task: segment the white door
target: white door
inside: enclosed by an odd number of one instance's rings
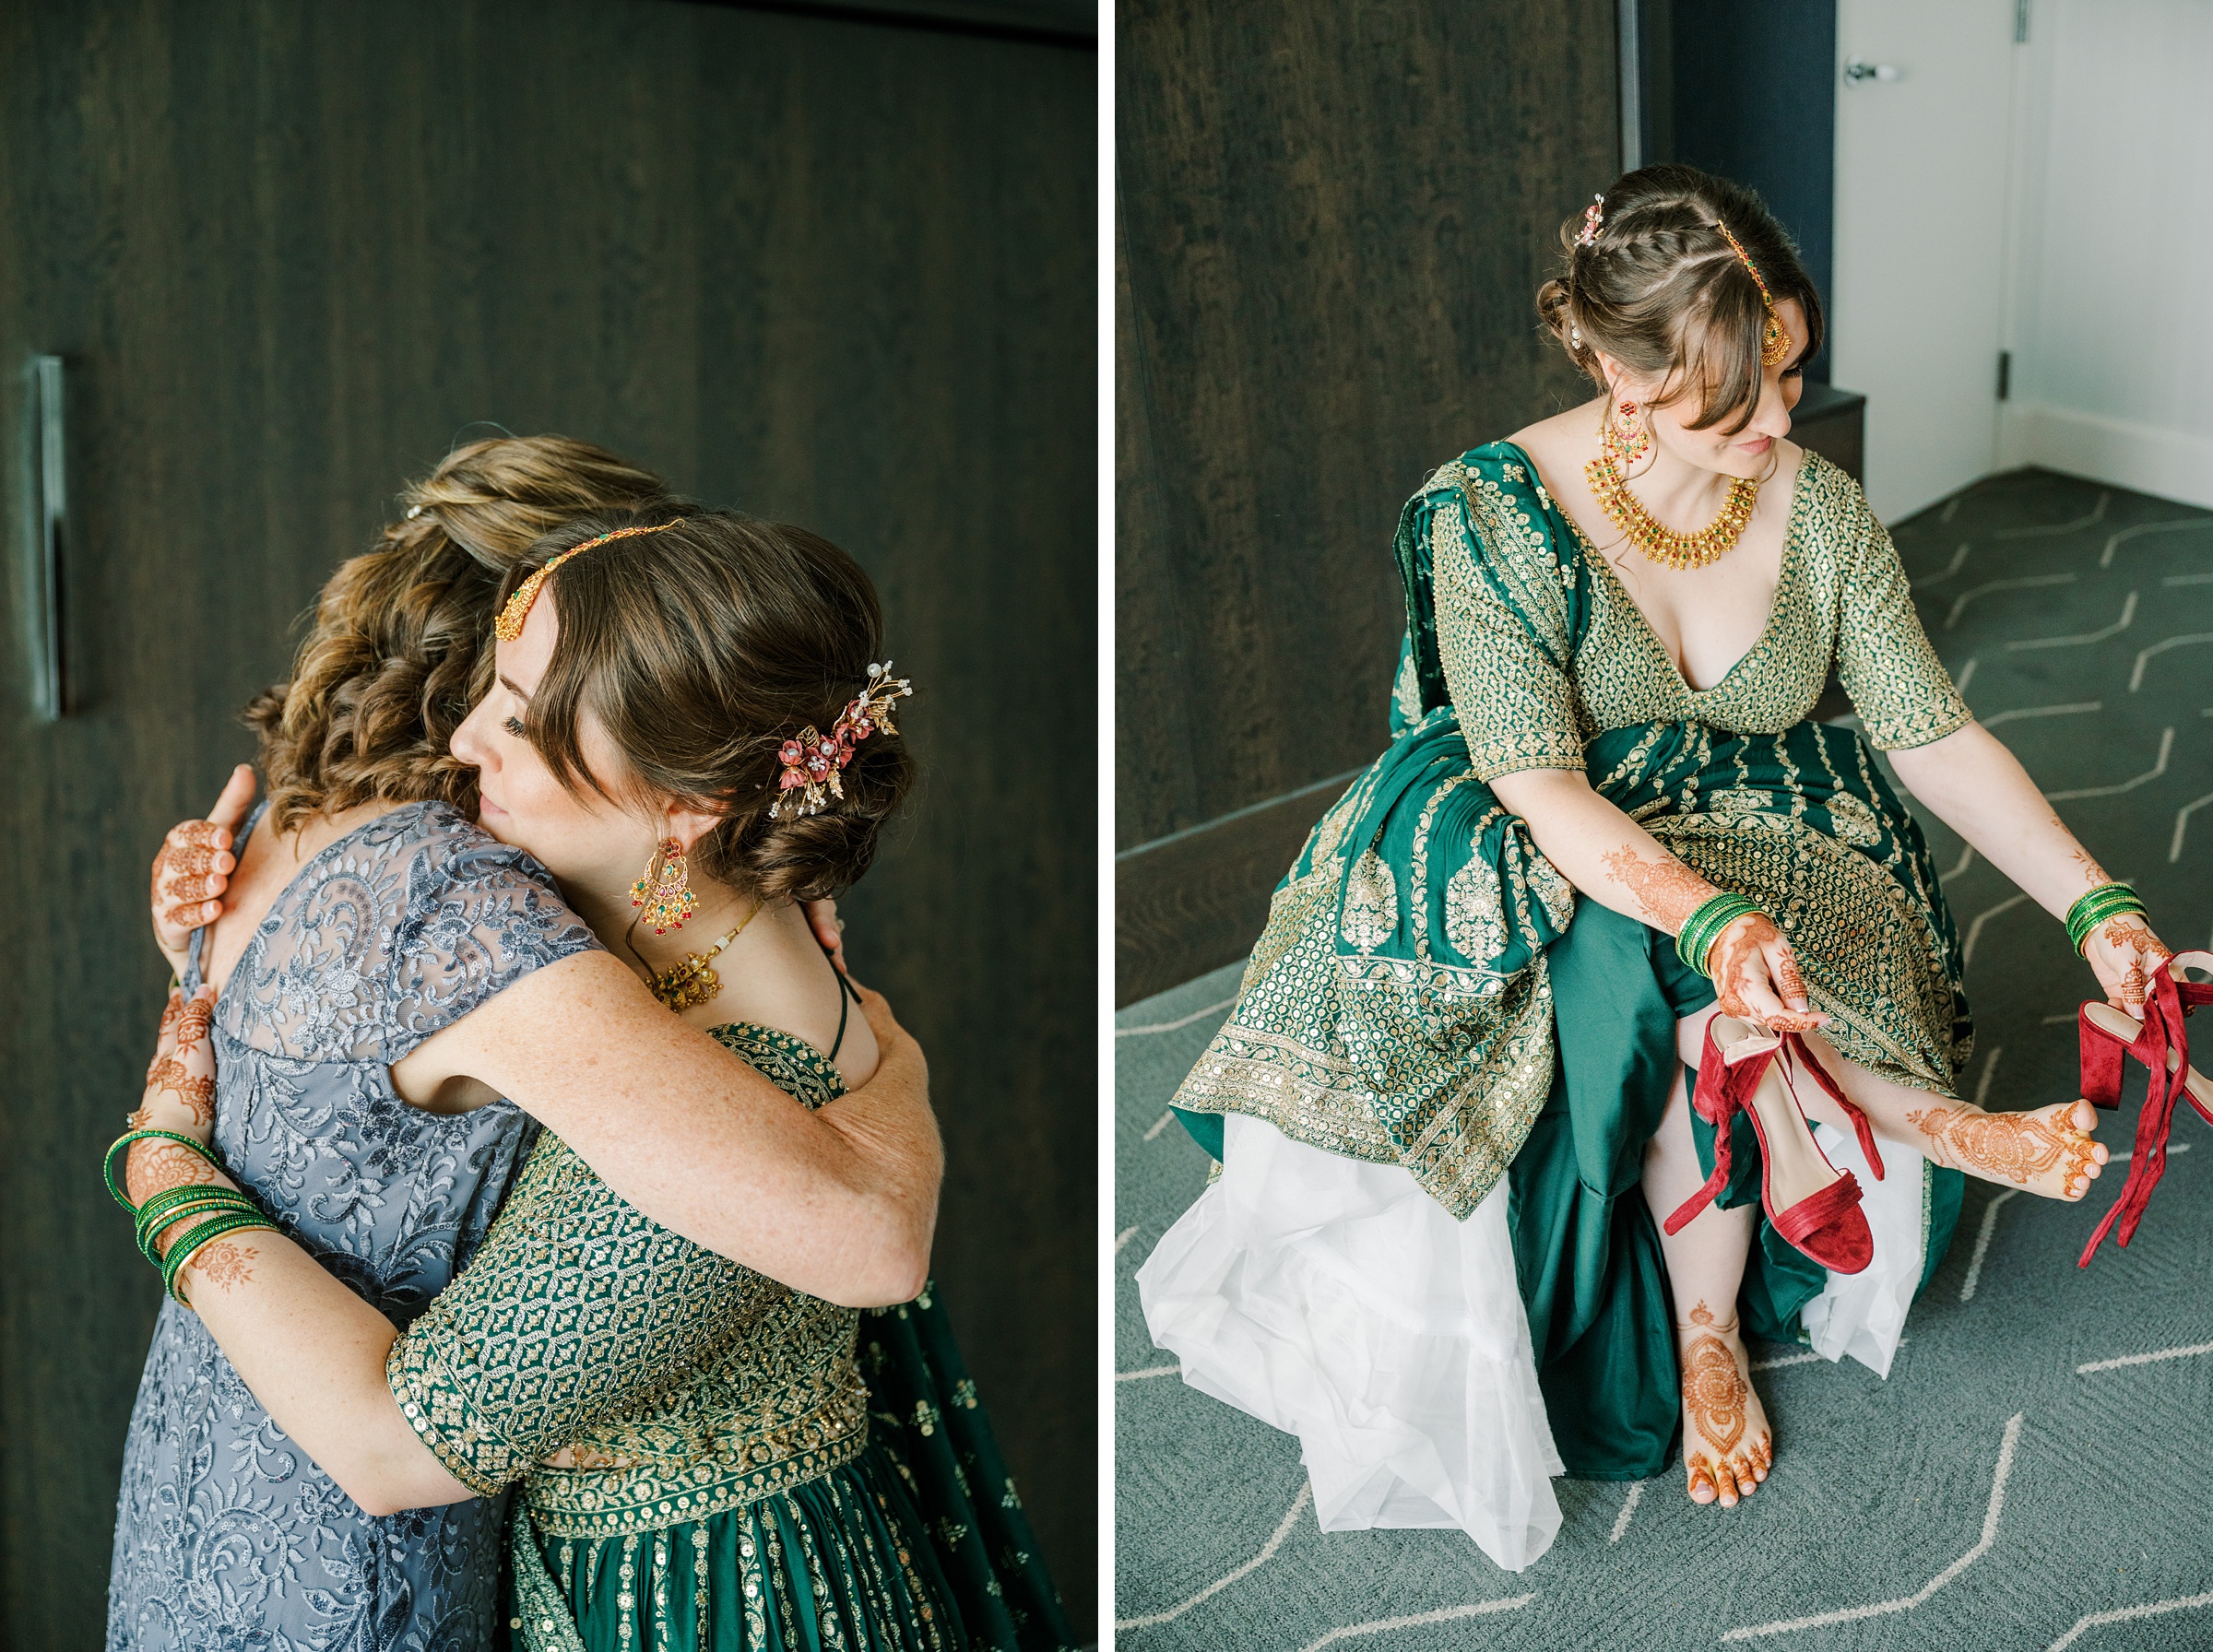
[[[1835,241],[1830,348],[1834,384],[1866,395],[1865,488],[1878,518],[1895,521],[1987,474],[1994,467],[2017,0],[1840,0],[1838,10]]]

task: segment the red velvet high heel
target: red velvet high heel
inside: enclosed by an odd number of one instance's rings
[[[1672,1236],[1693,1220],[1727,1186],[1733,1164],[1732,1122],[1739,1109],[1749,1115],[1762,1150],[1762,1204],[1774,1229],[1789,1243],[1829,1271],[1850,1275],[1864,1270],[1873,1259],[1873,1235],[1860,1205],[1863,1196],[1855,1176],[1849,1170],[1815,1193],[1779,1211],[1772,1197],[1771,1156],[1764,1124],[1750,1100],[1780,1056],[1784,1085],[1797,1107],[1792,1068],[1802,1064],[1849,1116],[1870,1169],[1879,1180],[1886,1173],[1869,1124],[1862,1111],[1848,1099],[1795,1033],[1765,1036],[1745,1022],[1729,1020],[1729,1029],[1742,1031],[1723,1048],[1717,1032],[1725,1018],[1715,1016],[1709,1023],[1692,1105],[1714,1127],[1714,1172],[1706,1184],[1665,1221],[1664,1231]],[[1835,1169],[1809,1134],[1809,1144],[1828,1168]]]
[[[2213,953],[2190,950],[2162,962],[2149,973],[2142,1022],[2102,1002],[2084,1002],[2078,1013],[2082,1093],[2095,1106],[2108,1110],[2119,1107],[2124,1056],[2144,1064],[2149,1075],[2124,1188],[2089,1239],[2077,1265],[2085,1268],[2106,1235],[2118,1225],[2117,1244],[2126,1247],[2166,1167],[2168,1139],[2176,1103],[2185,1098],[2208,1123],[2213,1123],[2213,1084],[2191,1066],[2185,1020],[2195,1008],[2213,1001],[2213,986],[2176,979],[2175,969],[2186,965],[2213,973]]]

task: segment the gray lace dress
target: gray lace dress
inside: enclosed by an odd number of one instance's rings
[[[430,1036],[536,968],[598,945],[533,858],[495,842],[448,805],[414,803],[391,811],[330,845],[300,870],[254,935],[216,1006],[218,1095],[215,1145],[227,1169],[289,1235],[404,1328],[479,1245],[537,1131],[506,1100],[461,1115],[438,1115],[407,1105],[392,1088],[387,1068]],[[143,1652],[250,1648],[254,1652],[456,1652],[494,1646],[503,1502],[480,1499],[382,1518],[366,1516],[270,1419],[191,1311],[163,1303],[129,1428],[112,1565],[108,1647]],[[198,936],[186,988],[198,987]]]

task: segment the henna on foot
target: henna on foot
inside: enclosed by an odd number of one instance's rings
[[[2087,1101],[2077,1100],[2021,1113],[1987,1113],[1966,1103],[1913,1111],[1906,1115],[1921,1133],[1923,1150],[1935,1162],[1992,1182],[2027,1189],[2038,1195],[2070,1202],[2081,1200],[2110,1154],[2090,1134],[2097,1123],[2096,1110]]]
[[[1772,1438],[1760,1400],[1749,1382],[1748,1361],[1735,1320],[1722,1326],[1702,1299],[1677,1328],[1683,1378],[1684,1429],[1683,1448],[1688,1494],[1693,1502],[1734,1506],[1766,1479],[1772,1466]]]

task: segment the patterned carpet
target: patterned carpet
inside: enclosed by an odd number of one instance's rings
[[[1757,1382],[1777,1427],[1779,1461],[1769,1485],[1734,1512],[1689,1504],[1677,1472],[1639,1485],[1556,1481],[1566,1518],[1551,1552],[1521,1575],[1503,1574],[1457,1532],[1319,1532],[1293,1439],[1184,1386],[1146,1335],[1130,1276],[1201,1186],[1207,1162],[1163,1110],[1173,1088],[1222,1020],[1240,971],[1233,966],[1130,1008],[1118,1019],[1118,1645],[1135,1652],[1334,1646],[1661,1649],[1746,1642],[1804,1652],[1897,1648],[2213,1648],[2213,1132],[2186,1116],[2174,1160],[2136,1243],[2078,1272],[2076,1253],[2123,1180],[2111,1170],[2084,1207],[2067,1208],[1972,1182],[1949,1258],[1916,1307],[1889,1380],[1793,1350],[1755,1351]],[[2171,945],[2213,945],[2213,513],[2031,470],[1988,480],[1895,530],[1928,631],[1962,689],[2110,870],[2136,882]],[[2058,926],[1940,826],[1924,820],[1966,944],[1980,1044],[1965,1083],[1992,1107],[2039,1105],[2074,1092],[2073,1006],[2091,982]],[[2119,1154],[2134,1124],[2133,1104],[2101,1133]]]

